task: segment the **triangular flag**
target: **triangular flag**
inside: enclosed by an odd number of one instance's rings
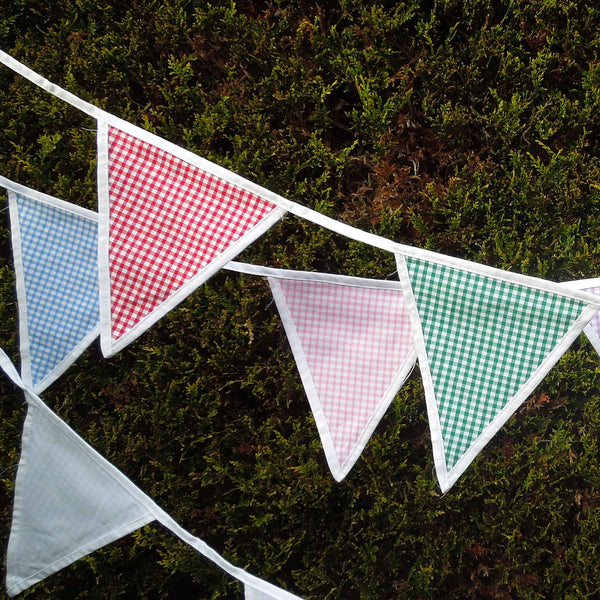
[[[153,521],[157,521],[182,540],[246,586],[250,593],[265,594],[265,598],[277,600],[301,600],[300,598],[231,564],[203,541],[185,530],[126,477],[85,442],[44,404],[42,400],[25,389],[28,411],[23,430],[22,451],[17,474],[12,526],[8,544],[6,585],[9,596],[13,596],[81,558]],[[21,386],[19,375],[13,368],[16,385]],[[9,362],[0,349],[0,362]]]
[[[584,330],[588,338],[597,352],[600,354],[600,313],[597,313],[590,321],[587,325]],[[594,278],[565,283],[564,285],[574,289],[578,289],[595,295],[600,296],[600,278]]]
[[[482,265],[477,271],[411,257],[398,257],[401,279],[408,280],[407,299],[413,318],[419,361],[425,387],[436,468],[442,491],[449,489],[479,452],[534,389],[598,310],[598,306],[569,296],[568,291],[558,284],[545,282],[545,288],[520,283],[519,276],[489,275]]]
[[[98,270],[97,265],[97,214],[13,183],[9,197],[19,314],[22,375],[25,385],[39,393],[59,377],[80,355],[99,334]]]
[[[152,503],[116,469],[81,439],[38,398],[27,393],[28,411],[24,426],[21,457],[17,473],[12,527],[8,544],[6,585],[8,594],[13,596],[93,551],[151,522],[155,518],[150,508]]]
[[[284,277],[268,277],[315,419],[330,469],[336,480],[341,481],[353,466],[389,405],[409,374],[416,360],[409,318],[399,283],[333,275],[290,272]]]
[[[283,216],[284,211],[271,202],[224,178],[209,172],[196,165],[195,156],[175,147],[184,158],[135,135],[99,121],[100,278],[103,289],[101,297],[101,345],[105,356],[113,354],[135,339]]]

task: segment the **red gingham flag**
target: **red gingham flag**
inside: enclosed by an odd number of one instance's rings
[[[184,284],[257,224],[275,208],[273,204],[197,167],[153,145],[139,139],[110,126],[108,143],[109,161],[109,264],[111,295],[111,337],[117,340],[163,303]]]
[[[329,433],[333,446],[330,450],[336,456],[326,456],[333,474],[339,481],[350,470],[391,401],[412,369],[415,360],[410,321],[400,289],[369,288],[318,281],[269,278],[301,375],[305,369],[303,380],[327,455],[327,446],[323,438]],[[326,422],[319,424],[321,417]]]

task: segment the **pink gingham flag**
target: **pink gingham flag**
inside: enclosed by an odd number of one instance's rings
[[[355,463],[386,410],[412,369],[415,359],[410,323],[399,283],[333,275],[291,272],[288,277],[269,277],[269,282],[291,346],[316,422],[329,466],[336,480],[342,480]]]
[[[282,213],[273,203],[197,166],[166,150],[114,127],[106,126],[106,143],[100,147],[100,170],[104,169],[104,189],[100,186],[101,231],[108,237],[107,251],[101,254],[101,282],[107,271],[110,297],[101,297],[102,347],[105,355],[111,355],[132,341],[163,315],[186,297],[225,263],[236,255],[280,218]],[[108,268],[102,268],[102,259],[108,261]]]

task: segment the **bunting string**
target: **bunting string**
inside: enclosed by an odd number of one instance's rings
[[[106,138],[105,131],[108,126],[112,126],[140,140],[157,147],[194,166],[250,193],[263,198],[290,213],[346,237],[394,254],[398,254],[423,260],[435,261],[447,266],[481,273],[490,277],[494,277],[562,294],[594,304],[599,300],[590,294],[569,288],[560,290],[559,284],[539,278],[512,272],[454,257],[398,243],[369,232],[361,230],[285,198],[150,132],[121,119],[83,100],[51,82],[0,50],[0,62],[36,85],[68,103],[97,120],[99,129],[98,141],[101,145]],[[107,166],[103,162],[107,159],[102,147],[99,151],[99,197],[105,196]],[[107,239],[106,221],[101,215],[99,235],[101,239]]]

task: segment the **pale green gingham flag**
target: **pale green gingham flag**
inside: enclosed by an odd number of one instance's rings
[[[6,586],[8,596],[12,597],[83,557],[155,520],[151,501],[110,464],[78,436],[36,396],[26,390],[28,409],[23,431],[22,450],[16,478],[13,518],[6,556]]]
[[[465,268],[464,261],[440,261],[398,256],[399,272],[404,283],[426,395],[436,469],[442,490],[448,490],[487,443],[539,383],[597,311],[597,307],[571,295],[558,285],[548,282],[536,287],[534,279],[507,273],[499,275],[497,271],[480,265]]]

